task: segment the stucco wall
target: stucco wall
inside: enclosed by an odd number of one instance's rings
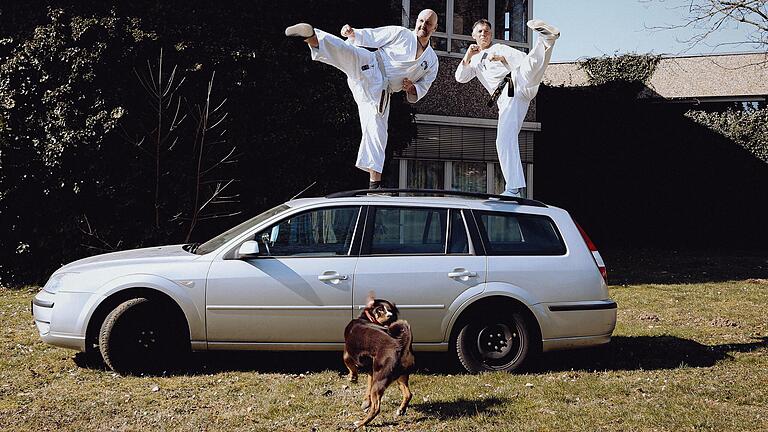
[[[416,104],[416,111],[420,114],[425,114],[451,116],[494,119],[498,118],[498,110],[495,105],[491,109],[486,104],[489,98],[488,93],[476,79],[464,84],[458,83],[453,76],[461,58],[441,56],[439,60],[440,64],[437,78],[426,96]],[[526,121],[535,121],[535,98],[526,116]]]

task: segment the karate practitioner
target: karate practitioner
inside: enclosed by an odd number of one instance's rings
[[[527,54],[504,44],[491,44],[493,37],[490,22],[482,18],[473,25],[472,37],[477,43],[470,45],[462,61],[455,72],[455,79],[461,83],[465,83],[476,77],[491,95],[488,105],[497,104],[499,111],[496,146],[501,168],[506,184],[502,195],[521,197],[520,189],[526,186],[520,156],[518,137],[531,100],[535,97],[551,56],[552,48],[560,33],[557,28],[537,19],[528,21],[527,26],[539,33],[539,37],[533,49]]]
[[[438,59],[430,44],[430,37],[437,27],[437,14],[427,8],[419,14],[413,31],[399,26],[388,26],[371,29],[356,29],[344,24],[340,33],[347,41],[301,22],[285,29],[286,36],[301,37],[309,46],[312,59],[334,66],[346,74],[348,84],[358,108],[362,132],[362,136],[356,166],[370,174],[369,189],[380,189],[387,136],[390,94],[404,90],[408,101],[414,103],[425,96],[436,77],[438,69]],[[378,49],[373,52],[362,47]]]

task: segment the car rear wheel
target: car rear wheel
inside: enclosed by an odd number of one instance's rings
[[[473,319],[465,323],[456,336],[454,343],[454,348],[460,363],[470,373],[497,371],[513,372],[521,369],[528,359],[532,351],[531,334],[528,323],[523,315],[519,312],[493,313],[486,317]]]
[[[180,367],[180,361],[189,350],[189,339],[183,323],[158,301],[145,298],[134,298],[120,304],[108,314],[101,327],[99,335],[99,348],[105,362],[112,370],[122,374],[154,374]]]

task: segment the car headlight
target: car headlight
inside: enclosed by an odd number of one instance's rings
[[[47,282],[43,288],[43,290],[49,293],[54,294],[62,287],[65,279],[70,276],[71,276],[77,273],[68,273],[58,273],[53,275]]]

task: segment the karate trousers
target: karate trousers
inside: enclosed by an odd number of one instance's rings
[[[374,53],[321,30],[315,29],[319,44],[318,48],[310,47],[312,59],[334,66],[346,74],[348,84],[358,108],[362,133],[362,137],[355,166],[367,172],[371,170],[381,173],[383,169],[388,134],[389,96],[388,83]]]
[[[520,154],[519,143],[519,135],[531,100],[536,96],[546,68],[550,60],[552,47],[546,47],[542,39],[539,39],[533,49],[525,58],[519,67],[513,70],[514,96],[510,98],[505,89],[501,94],[497,102],[499,110],[496,144],[497,152],[505,182],[505,192],[510,193],[526,186]]]

